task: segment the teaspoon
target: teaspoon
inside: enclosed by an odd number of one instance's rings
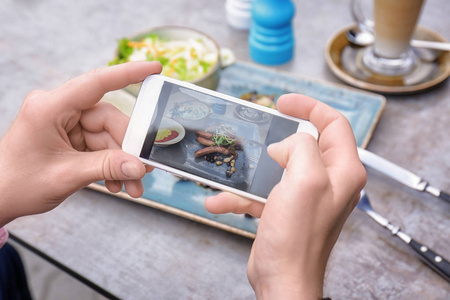
[[[375,40],[374,36],[371,32],[367,31],[363,31],[356,28],[352,28],[346,32],[346,37],[348,41],[355,45],[360,46],[367,46],[373,44]],[[411,46],[418,48],[425,48],[444,51],[450,51],[450,43],[431,41],[417,40],[413,39],[411,42]]]

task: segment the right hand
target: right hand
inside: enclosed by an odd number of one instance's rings
[[[318,143],[311,135],[304,133],[298,133],[268,148],[269,155],[286,169],[285,177],[274,187],[265,204],[250,200],[228,193],[223,193],[207,199],[205,208],[214,213],[248,213],[261,218],[247,267],[248,278],[258,298],[283,299],[318,299],[322,297],[323,280],[327,261],[330,253],[346,220],[358,201],[360,192],[366,181],[366,173],[357,153],[356,143],[348,120],[341,114],[332,108],[310,97],[292,94],[280,97],[277,102],[278,109],[283,113],[309,120],[318,128],[320,135]]]

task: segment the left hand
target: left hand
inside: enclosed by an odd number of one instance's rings
[[[19,216],[44,212],[53,209],[71,194],[95,181],[105,180],[107,188],[112,192],[120,192],[123,182],[127,192],[134,197],[142,196],[143,190],[141,178],[152,169],[146,166],[137,158],[120,150],[128,122],[128,117],[108,103],[97,103],[106,92],[123,88],[130,84],[141,82],[149,75],[161,72],[161,65],[156,62],[140,62],[119,65],[95,70],[78,77],[51,91],[33,91],[26,97],[15,121],[0,142],[0,191],[2,195],[0,202],[0,227]]]

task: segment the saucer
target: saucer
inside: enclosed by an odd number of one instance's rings
[[[362,55],[366,47],[355,46],[347,40],[345,34],[348,30],[356,27],[356,23],[352,25],[342,29],[329,39],[326,46],[325,53],[325,59],[327,64],[334,75],[345,82],[353,86],[370,91],[388,94],[410,94],[426,90],[442,82],[450,76],[450,52],[433,50],[421,48],[414,48],[420,59],[418,66],[409,74],[402,76],[386,76],[374,73],[365,67],[362,62]],[[414,36],[415,39],[445,42],[447,41],[438,34],[426,28],[419,27]]]
[[[256,123],[264,123],[270,120],[270,116],[267,113],[256,110],[252,108],[241,106],[237,106],[235,110],[236,115],[242,119],[249,122]]]

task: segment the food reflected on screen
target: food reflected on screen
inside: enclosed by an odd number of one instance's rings
[[[177,131],[175,130],[168,129],[164,128],[166,129],[160,129],[157,134],[155,141],[156,142],[166,142],[175,139],[179,135]]]
[[[169,146],[175,144],[179,142],[184,138],[185,134],[185,130],[183,126],[177,122],[172,119],[167,118],[163,118],[160,125],[155,138],[155,145],[160,146]]]
[[[243,150],[242,144],[240,140],[236,135],[236,132],[231,127],[224,124],[219,124],[221,125],[209,127],[206,131],[196,130],[196,140],[202,147],[193,154],[197,158],[203,157],[205,160],[218,166],[226,166],[225,173],[228,179],[232,174],[236,172],[236,161],[239,155],[237,152]]]
[[[296,132],[298,127],[298,122],[276,116],[265,110],[259,110],[241,103],[230,101],[197,91],[165,82],[162,89],[157,108],[157,113],[148,130],[147,138],[141,152],[141,156],[174,169],[173,173],[182,172],[184,177],[199,181],[203,180],[231,187],[238,190],[265,198],[282,177],[284,169],[267,154],[267,146],[272,143],[277,142]],[[167,126],[171,122],[176,122],[180,127]],[[176,138],[172,130],[177,131],[180,135]],[[158,142],[165,139],[172,139],[165,142]]]
[[[265,123],[269,121],[270,115],[266,112],[261,111],[256,109],[245,106],[237,106],[235,110],[235,114],[240,118],[246,121],[256,123]],[[256,91],[252,91],[242,94],[241,94],[240,98],[247,101],[263,106],[274,109],[276,109],[275,99],[275,95],[260,94]]]
[[[195,121],[196,120],[200,120],[204,118],[208,115],[210,111],[207,105],[201,102],[197,101],[188,101],[181,103],[175,103],[174,107],[171,112],[173,116],[185,120]]]
[[[271,95],[261,94],[256,91],[252,91],[247,93],[242,94],[240,98],[247,101],[271,108],[276,109],[276,105],[274,99],[275,99],[275,95]]]

